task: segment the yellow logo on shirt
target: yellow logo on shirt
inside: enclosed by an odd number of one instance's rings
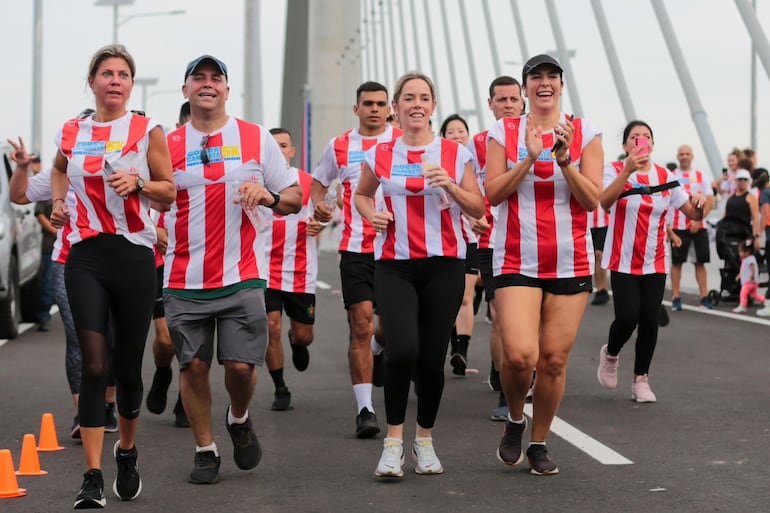
[[[221,146],[221,152],[222,158],[226,159],[235,158],[240,158],[241,155],[239,146]]]
[[[105,151],[105,153],[110,153],[114,152],[121,151],[122,149],[125,145],[125,141],[107,141]]]

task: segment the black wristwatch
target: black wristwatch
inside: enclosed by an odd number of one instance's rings
[[[280,194],[270,191],[268,191],[272,196],[275,202],[267,207],[274,210],[278,205],[280,201]]]
[[[136,185],[136,194],[140,193],[143,189],[145,185],[145,183],[141,176],[137,176]]]

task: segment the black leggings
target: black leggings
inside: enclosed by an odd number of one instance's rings
[[[71,310],[82,353],[82,377],[78,413],[80,425],[84,427],[102,427],[105,422],[104,396],[108,378],[108,360],[112,360],[117,388],[117,401],[119,414],[128,420],[138,417],[141,405],[143,389],[141,376],[142,360],[156,293],[154,256],[151,249],[130,242],[122,236],[102,234],[73,245],[65,266],[65,282]],[[106,337],[110,329],[110,313],[114,324],[114,347],[109,347]]]
[[[404,423],[411,379],[413,375],[418,393],[417,422],[423,428],[430,429],[434,425],[440,403],[444,385],[444,363],[451,331],[461,303],[464,289],[464,260],[434,257],[425,259],[398,261],[379,261],[375,263],[374,287],[379,317],[387,342],[385,349],[387,365],[384,392],[387,421],[388,425],[399,425]]]
[[[634,329],[638,327],[635,352],[634,375],[644,375],[648,373],[656,345],[657,339],[659,310],[663,297],[666,279],[666,274],[634,275],[611,271],[611,279],[615,319],[610,327],[608,343],[608,354],[617,355],[633,333]]]

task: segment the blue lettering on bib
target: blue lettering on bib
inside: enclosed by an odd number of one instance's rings
[[[410,164],[394,165],[392,168],[391,176],[408,177],[422,177],[422,164],[414,163],[415,164]]]
[[[553,160],[550,149],[543,149],[542,151],[536,160],[542,162],[553,162]],[[519,148],[518,153],[518,158],[520,162],[522,160],[527,157],[528,151],[526,148]]]
[[[348,165],[358,164],[364,161],[364,157],[365,153],[364,151],[356,150],[352,150],[348,152]]]
[[[94,156],[104,156],[106,147],[106,141],[81,141],[76,143],[76,144],[72,151],[73,155]]]

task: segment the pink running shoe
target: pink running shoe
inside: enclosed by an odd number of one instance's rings
[[[604,387],[610,389],[616,388],[617,384],[617,372],[619,365],[619,356],[611,356],[607,354],[607,345],[605,344],[600,350],[600,360],[597,372],[597,377],[600,384]]]
[[[647,375],[638,375],[632,384],[631,399],[639,403],[652,403],[656,402],[656,397],[649,385]]]

